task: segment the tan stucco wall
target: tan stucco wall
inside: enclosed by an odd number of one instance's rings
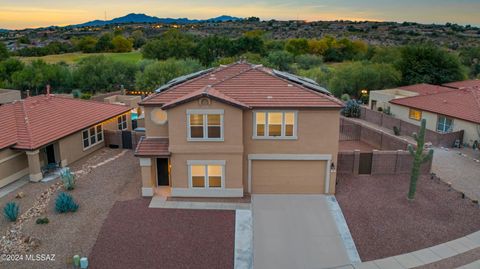
[[[16,100],[20,100],[21,98],[21,92],[18,90],[4,89],[0,89],[0,104],[3,104],[12,102]]]
[[[253,139],[253,111],[244,111],[244,140],[245,154],[243,168],[245,176],[248,172],[248,154],[330,154],[332,157],[332,161],[337,167],[337,161],[339,134],[339,116],[340,114],[338,109],[302,109],[298,111],[297,140],[273,140]],[[336,173],[331,173],[330,181],[331,191],[333,194],[336,178]],[[244,179],[244,188],[248,190],[248,181]],[[291,176],[295,178],[295,172],[291,170]],[[252,185],[255,180],[254,175],[252,175]]]
[[[28,163],[26,154],[22,151],[17,151],[8,148],[0,150],[0,188],[28,174]]]
[[[170,115],[168,111],[167,113],[167,122],[164,124],[158,124],[153,121],[152,120],[152,112],[155,108],[160,109],[159,107],[143,107],[144,111],[145,111],[144,126],[146,130],[146,136],[149,137],[167,137],[169,136],[169,132],[168,127],[170,120]]]
[[[385,89],[387,90],[383,90],[371,91],[369,94],[369,108],[373,107],[372,106],[372,100],[377,101],[377,103],[376,107],[383,107],[381,108],[386,109],[391,106],[392,105],[388,102],[393,99],[409,97],[418,95],[418,93],[403,90],[399,89]]]
[[[459,119],[453,118],[453,132],[464,130],[464,137],[463,141],[472,145],[473,141],[480,139],[476,126],[477,124]],[[419,126],[421,122],[409,118],[409,108],[407,107],[391,104],[391,111],[393,116],[400,119],[405,121]],[[436,131],[438,119],[438,114],[433,113],[425,111],[422,111],[422,119],[426,119],[427,124],[426,128],[433,131]]]
[[[325,192],[325,177],[326,161],[307,161],[303,160],[297,161],[287,161],[255,160],[252,163],[252,193],[274,193],[293,194],[297,193],[312,194],[320,194]]]
[[[83,145],[82,132],[77,132],[58,141],[59,145],[60,156],[62,163],[66,161],[67,166],[68,165],[84,157],[105,146],[104,141],[86,150],[83,149]]]

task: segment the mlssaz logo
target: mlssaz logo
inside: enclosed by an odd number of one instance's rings
[[[30,261],[55,261],[55,254],[29,254],[25,255],[25,260]]]

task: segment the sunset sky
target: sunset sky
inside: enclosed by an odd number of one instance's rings
[[[152,16],[163,17],[187,17],[193,19],[205,19],[225,14],[240,17],[257,16],[263,20],[278,19],[326,20],[347,19],[353,20],[402,21],[412,21],[424,23],[437,23],[454,22],[460,24],[480,25],[480,0],[401,0],[319,0],[315,1],[299,0],[295,1],[277,0],[225,0],[221,1],[205,0],[181,0],[171,1],[149,0],[60,0],[0,0],[0,28],[17,29],[55,25],[64,25],[75,24],[97,19],[104,19],[104,13],[107,12],[107,20],[131,13],[144,13]]]

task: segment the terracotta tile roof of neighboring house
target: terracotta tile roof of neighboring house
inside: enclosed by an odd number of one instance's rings
[[[47,96],[41,95],[39,96],[31,97],[5,105],[0,106],[0,115],[4,116],[0,124],[0,148],[12,146],[17,149],[35,149],[69,135],[118,115],[128,112],[130,108],[125,106],[109,104],[105,103],[60,97],[52,95]]]
[[[140,104],[143,105],[166,105],[166,108],[170,107],[177,99],[181,100],[195,97],[200,97],[200,92],[210,85],[215,94],[213,96],[238,105],[242,104],[251,108],[256,107],[322,107],[341,108],[343,103],[330,95],[314,90],[303,85],[278,76],[270,69],[245,63],[237,63],[224,67],[220,67],[155,94],[144,99]]]
[[[418,94],[423,95],[435,94],[438,93],[450,91],[454,90],[454,89],[431,84],[421,83],[423,84],[418,84],[406,86],[398,87],[400,89],[418,93]]]
[[[169,149],[168,151],[169,146],[169,142],[168,138],[147,138],[143,136],[140,140],[136,148],[135,153],[136,156],[150,157],[155,156],[169,156],[170,154]]]
[[[468,80],[455,82],[444,84],[442,85],[445,86],[458,89],[468,88],[475,87],[480,87],[480,80],[478,79],[474,79],[476,80]]]
[[[480,88],[476,87],[476,88],[461,89],[430,95],[423,95],[398,99],[391,100],[390,103],[418,109],[444,115],[476,123],[480,123]]]

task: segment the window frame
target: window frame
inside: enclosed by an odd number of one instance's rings
[[[421,121],[422,119],[422,111],[417,109],[411,108],[409,108],[409,119],[411,119],[417,121]],[[417,113],[419,113],[419,117],[418,119],[414,117],[412,117],[412,112],[415,113],[419,112]]]
[[[117,117],[117,119],[117,129],[123,131],[128,129],[128,118],[126,114],[124,114]],[[118,122],[119,121],[120,119],[120,122]],[[126,127],[123,127],[124,126]]]
[[[188,177],[188,185],[189,189],[198,190],[224,190],[225,188],[225,173],[226,161],[224,160],[189,160],[187,161]],[[219,187],[209,187],[209,183],[208,166],[210,165],[221,166],[222,171],[221,176],[221,186]],[[192,170],[192,166],[196,166],[194,165],[204,166],[204,187],[194,187],[193,185]]]
[[[453,132],[454,124],[454,118],[442,115],[437,115],[436,132],[441,133],[449,133]],[[447,120],[451,120],[451,124],[449,129],[445,131],[443,130],[439,130],[439,126],[441,122],[440,118],[444,118],[446,120],[443,123],[444,128],[447,125],[445,124]]]
[[[224,141],[224,109],[188,109],[187,112],[186,123],[187,121],[187,141],[206,141],[219,142]],[[203,115],[203,138],[191,138],[191,134],[190,115]],[[220,138],[208,138],[208,115],[220,115]]]
[[[255,110],[251,113],[253,113],[253,132],[252,139],[263,140],[298,140],[298,110]],[[269,136],[269,130],[268,113],[278,113],[282,113],[282,117],[281,136]],[[286,124],[285,119],[286,121],[285,113],[294,113],[293,136],[285,136],[286,128]],[[257,136],[257,113],[265,113],[265,119],[264,136]]]
[[[81,140],[83,151],[85,151],[103,142],[104,142],[104,129],[102,124],[96,124],[98,125],[89,126],[91,127],[82,130],[81,132],[82,140]],[[92,137],[96,138],[95,139],[95,143],[91,143],[92,141]],[[87,132],[87,138],[84,138],[84,133]],[[88,141],[88,146],[85,147],[85,141]],[[101,134],[101,140],[97,139],[99,138],[99,134]],[[98,128],[100,125],[100,132],[98,132]],[[93,134],[89,131],[93,129]]]

